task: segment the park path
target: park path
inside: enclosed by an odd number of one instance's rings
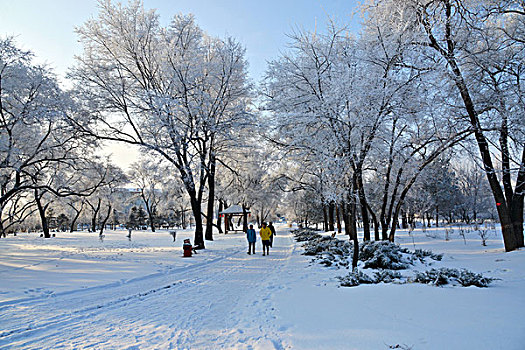
[[[259,241],[257,255],[248,255],[243,245],[219,252],[216,259],[196,263],[189,266],[90,288],[73,290],[44,297],[0,303],[0,317],[2,324],[0,331],[0,348],[33,349],[88,348],[99,349],[210,349],[225,348],[248,349],[283,349],[289,347],[281,336],[281,330],[275,321],[278,317],[273,293],[285,287],[282,278],[286,274],[295,245],[289,232],[278,231],[276,241],[269,256],[262,256]]]

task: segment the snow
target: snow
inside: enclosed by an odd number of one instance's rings
[[[487,288],[449,286],[439,287],[417,284],[393,284],[363,285],[350,288],[340,287],[336,277],[347,273],[347,269],[327,268],[302,255],[301,243],[295,242],[287,227],[277,226],[277,235],[270,256],[262,257],[259,240],[256,256],[246,254],[247,244],[243,234],[215,235],[215,242],[206,242],[207,249],[190,258],[182,258],[182,240],[193,236],[189,231],[178,231],[176,243],[167,232],[133,232],[130,242],[125,230],[107,232],[102,242],[95,233],[58,233],[56,238],[45,239],[34,233],[23,233],[0,240],[0,349],[69,349],[73,348],[118,349],[375,349],[401,348],[406,349],[525,349],[525,323],[523,319],[525,307],[525,251],[504,253],[499,233],[492,232],[484,248],[475,232],[468,232],[466,244],[456,232],[447,242],[442,229],[424,232],[418,229],[413,233],[414,240],[404,231],[398,232],[398,242],[407,249],[421,248],[444,254],[442,262],[433,262],[432,267],[465,268],[497,279]]]

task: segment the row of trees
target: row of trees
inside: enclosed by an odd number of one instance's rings
[[[328,212],[338,208],[347,229],[357,243],[355,224],[358,210],[362,219],[365,240],[370,239],[370,221],[374,222],[375,236],[393,241],[400,216],[406,208],[410,192],[428,169],[452,149],[461,147],[470,152],[477,148],[478,155],[471,158],[480,160],[490,187],[507,251],[523,246],[523,202],[525,190],[524,103],[523,79],[525,10],[522,1],[377,0],[367,2],[363,7],[366,17],[360,37],[355,38],[343,27],[332,24],[325,33],[299,31],[291,35],[291,50],[271,63],[264,84],[265,108],[274,113],[272,141],[294,159],[297,170],[287,178],[300,188],[319,193],[319,200]],[[440,172],[427,174],[428,186],[438,186]]]
[[[523,78],[524,9],[521,1],[376,0],[365,3],[366,19],[359,37],[353,37],[345,27],[332,23],[324,33],[302,31],[292,32],[290,50],[271,63],[258,93],[262,114],[252,107],[256,91],[248,79],[244,48],[235,39],[210,37],[197,26],[192,16],[175,15],[166,27],[160,24],[159,15],[136,0],[126,6],[103,0],[97,16],[76,29],[84,49],[67,76],[74,83],[71,91],[62,91],[48,69],[31,64],[31,54],[17,49],[11,39],[2,40],[0,48],[1,129],[0,152],[2,225],[19,222],[36,211],[42,218],[55,200],[72,200],[68,205],[78,216],[87,206],[93,214],[92,227],[106,223],[123,200],[117,195],[125,182],[133,182],[151,224],[163,206],[185,212],[187,202],[195,223],[195,245],[204,249],[204,239],[213,239],[217,202],[219,209],[238,202],[261,222],[277,210],[327,223],[328,228],[341,220],[357,246],[357,221],[363,222],[364,239],[394,239],[398,223],[418,217],[444,217],[476,220],[486,202],[482,187],[488,184],[502,229],[506,251],[523,246],[523,201],[525,182]],[[128,175],[95,155],[101,142],[116,141],[140,148],[146,159],[134,164]],[[487,178],[481,182],[478,162]]]

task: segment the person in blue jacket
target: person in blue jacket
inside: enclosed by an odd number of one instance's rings
[[[252,226],[254,225],[250,225],[250,228],[246,231],[248,243],[249,243],[249,249],[247,253],[248,254],[255,254],[256,233]],[[252,251],[253,249],[253,253]]]

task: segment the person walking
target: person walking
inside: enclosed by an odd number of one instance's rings
[[[262,227],[260,230],[260,234],[262,242],[263,255],[269,255],[270,239],[272,235],[271,229],[267,227],[266,223],[262,223]],[[265,253],[266,250],[266,254]]]
[[[274,236],[276,235],[276,232],[272,222],[269,222],[268,227],[271,230],[272,234],[270,237],[270,247],[274,248],[273,247]]]
[[[246,232],[249,248],[247,254],[255,254],[256,233],[252,226],[254,225],[250,225],[248,230]]]

